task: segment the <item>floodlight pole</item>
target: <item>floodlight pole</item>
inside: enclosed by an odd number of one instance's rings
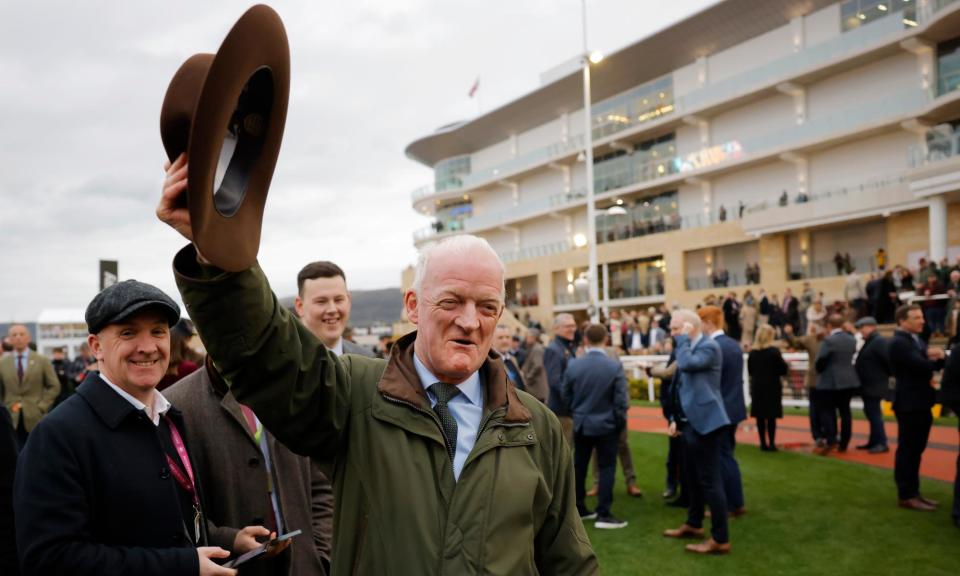
[[[590,55],[587,45],[587,21],[586,0],[581,0],[582,8],[582,27],[583,51],[582,58],[584,115],[584,158],[586,173],[587,229],[588,263],[589,294],[588,311],[590,321],[595,323],[599,321],[599,282],[597,270],[598,266],[596,228],[595,195],[593,167],[592,109],[590,67]]]

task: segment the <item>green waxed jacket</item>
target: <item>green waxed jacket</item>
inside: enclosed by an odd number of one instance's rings
[[[538,400],[513,388],[498,357],[492,354],[481,368],[485,402],[484,419],[475,445],[456,482],[444,444],[442,432],[413,367],[413,334],[400,339],[389,362],[350,355],[336,358],[304,326],[279,305],[259,267],[233,274],[198,265],[192,246],[182,250],[173,261],[179,289],[208,351],[239,401],[252,407],[265,426],[291,450],[320,460],[333,479],[336,501],[334,525],[333,575],[533,575],[537,574],[588,575],[599,573],[597,561],[576,509],[571,455],[556,417]]]

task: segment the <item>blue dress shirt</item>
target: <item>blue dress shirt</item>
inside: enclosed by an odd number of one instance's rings
[[[448,403],[448,407],[457,424],[457,430],[456,451],[453,464],[454,476],[458,479],[469,454],[472,450],[475,444],[483,416],[483,390],[479,372],[475,372],[465,381],[457,386],[461,393],[452,398]],[[431,373],[414,353],[414,365],[423,387],[426,391],[432,407],[436,407],[437,399],[429,387],[440,380]]]

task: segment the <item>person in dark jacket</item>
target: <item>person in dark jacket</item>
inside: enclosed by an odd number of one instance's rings
[[[698,311],[704,335],[714,340],[719,345],[722,355],[721,377],[720,384],[725,410],[730,422],[720,439],[721,459],[721,471],[727,503],[731,516],[736,517],[746,512],[740,467],[735,457],[736,434],[739,423],[746,419],[747,414],[744,394],[743,375],[744,371],[743,353],[738,340],[724,333],[724,318],[722,310],[715,306],[703,306]]]
[[[189,436],[180,413],[154,388],[166,372],[169,355],[169,328],[179,320],[179,308],[168,296],[153,286],[127,279],[106,289],[93,298],[86,311],[90,347],[97,359],[99,372],[91,373],[74,394],[35,427],[18,462],[14,488],[14,505],[20,563],[24,576],[74,575],[79,576],[182,576],[233,575],[237,571],[220,567],[212,560],[229,556],[226,550],[208,546],[202,506],[202,486],[189,453]]]
[[[204,480],[207,496],[205,506],[210,543],[232,551],[242,547],[236,544],[254,538],[301,529],[304,534],[292,541],[286,550],[276,549],[270,556],[241,567],[240,576],[323,576],[329,572],[333,505],[333,495],[330,483],[309,458],[295,454],[275,440],[249,409],[237,402],[208,357],[203,367],[166,389],[162,394],[182,410],[185,422],[193,440],[191,453],[197,466],[196,471]]]
[[[756,419],[762,451],[777,451],[775,442],[776,432],[776,420],[783,417],[782,398],[782,378],[787,375],[789,368],[778,348],[773,345],[775,333],[772,327],[764,325],[757,330],[754,346],[748,357],[748,372],[750,377],[751,415]]]
[[[844,318],[835,312],[828,317],[828,326],[831,331],[821,344],[815,362],[815,368],[818,376],[816,386],[818,407],[821,417],[821,427],[824,437],[818,447],[818,454],[826,455],[839,446],[840,453],[846,451],[852,436],[852,417],[850,406],[852,395],[859,386],[859,381],[853,365],[853,358],[856,351],[856,342],[855,337],[843,330]],[[837,418],[839,414],[840,427],[839,438],[837,432]]]
[[[688,492],[684,468],[683,443],[679,435],[670,433],[666,463],[666,480],[663,498],[669,501],[668,505],[686,508],[688,504],[687,496]],[[651,376],[661,379],[660,394],[660,402],[663,415],[668,424],[677,422],[679,427],[685,420],[679,400],[679,376],[676,369],[676,353],[673,349],[665,366],[651,368]],[[681,333],[679,322],[672,322],[668,326],[671,334],[674,338]]]
[[[572,315],[564,312],[556,316],[554,320],[554,338],[548,345],[544,351],[543,361],[547,376],[549,391],[547,405],[558,417],[562,426],[564,434],[572,448],[573,444],[573,420],[563,404],[562,393],[564,374],[569,360],[575,357],[577,324]]]
[[[952,348],[941,379],[942,403],[947,406],[956,414],[960,414],[960,343]],[[955,526],[960,528],[960,454],[958,454],[954,487],[952,518]]]
[[[18,451],[18,443],[15,430],[13,427],[9,412],[4,408],[0,408],[0,574],[12,576],[16,576],[20,573],[18,564],[13,509],[13,487]]]
[[[895,460],[895,479],[898,491],[899,505],[904,508],[922,511],[934,511],[937,504],[921,495],[919,472],[922,456],[927,444],[932,424],[932,408],[936,399],[936,392],[932,384],[934,372],[943,367],[945,355],[942,349],[929,348],[919,336],[924,327],[924,318],[921,307],[914,305],[904,305],[897,309],[895,316],[898,328],[888,346],[888,352],[891,370],[896,380],[894,407],[898,425],[898,444]]]
[[[563,403],[573,418],[574,437],[575,484],[577,507],[582,520],[596,519],[595,527],[601,529],[617,529],[627,527],[627,522],[616,518],[611,511],[617,452],[620,433],[625,427],[629,402],[625,376],[620,362],[608,356],[603,347],[608,333],[602,324],[592,324],[585,330],[586,352],[582,357],[573,359],[568,363],[563,382]],[[584,504],[585,492],[584,484],[591,455],[595,448],[597,453],[597,465],[599,469],[598,502],[596,511],[588,511]]]
[[[871,315],[858,320],[855,325],[865,340],[856,359],[855,368],[861,385],[860,392],[864,406],[863,411],[870,424],[870,435],[866,444],[855,446],[859,450],[867,450],[871,453],[884,453],[889,451],[880,402],[890,393],[889,383],[890,371],[887,351],[888,341],[877,332],[877,322]]]

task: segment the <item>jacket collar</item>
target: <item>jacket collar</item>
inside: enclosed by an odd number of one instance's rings
[[[86,378],[82,384],[78,387],[77,392],[105,424],[111,429],[115,429],[128,417],[141,411],[136,409],[133,405],[118,394],[100,377],[99,372],[91,372]],[[179,425],[182,421],[181,413],[175,407],[171,406],[166,415],[173,417]]]
[[[400,338],[394,346],[395,353],[391,354],[388,364],[378,384],[380,394],[429,410],[430,404],[414,365],[414,343],[418,332],[414,331]],[[485,410],[492,411],[501,407],[506,407],[506,414],[504,418],[505,422],[529,422],[532,414],[520,402],[514,386],[511,384],[498,354],[492,350],[479,370],[484,389]]]
[[[221,408],[228,413],[231,418],[240,426],[248,440],[255,445],[258,445],[244,414],[241,406],[233,394],[229,393],[229,386],[218,371],[209,355],[206,358],[203,369],[205,373],[202,380],[208,383],[213,393],[220,401]]]

